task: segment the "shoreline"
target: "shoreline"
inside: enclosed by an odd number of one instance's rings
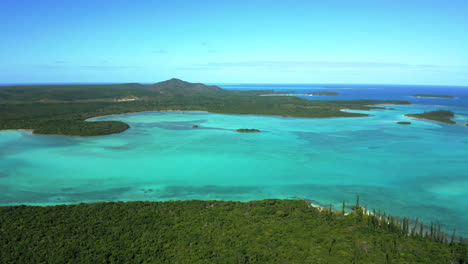
[[[34,134],[33,132],[35,131],[32,129],[0,129],[0,132],[5,131],[9,131],[24,132]]]
[[[132,114],[145,113],[150,113],[169,112],[186,112],[205,113],[210,113],[212,112],[197,110],[151,110],[147,111],[140,111],[121,113],[111,114],[93,117],[83,120],[89,122],[94,122],[89,120],[93,119],[111,116],[122,115]]]

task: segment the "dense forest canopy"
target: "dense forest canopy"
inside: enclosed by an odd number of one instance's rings
[[[427,236],[420,236],[420,224],[403,219],[398,220],[388,215],[373,216],[366,214],[361,207],[353,207],[354,211],[346,215],[326,209],[319,210],[303,200],[264,200],[248,202],[210,201],[136,202],[117,202],[39,207],[29,206],[0,207],[0,258],[3,263],[302,263],[466,263],[468,248],[457,239],[443,235],[432,226],[423,230]]]

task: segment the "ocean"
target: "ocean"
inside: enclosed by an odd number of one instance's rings
[[[256,84],[221,84],[221,88],[239,90],[274,90],[289,93],[302,93],[322,91],[337,91],[340,96],[301,96],[309,100],[341,100],[358,99],[409,100],[412,105],[393,105],[394,110],[354,111],[371,114],[367,117],[314,119],[251,115],[230,115],[201,112],[148,112],[98,117],[91,120],[118,120],[130,124],[131,128],[123,133],[96,137],[73,137],[34,135],[25,131],[0,131],[0,205],[51,205],[87,202],[148,200],[157,201],[198,199],[211,200],[235,200],[244,201],[270,198],[307,199],[318,205],[341,209],[342,200],[352,206],[358,194],[362,205],[384,211],[388,214],[417,218],[426,223],[440,223],[445,230],[457,229],[458,234],[468,236],[468,128],[468,87],[382,85]],[[455,111],[454,125],[404,117],[408,113],[418,113],[440,109]],[[456,97],[451,99],[419,98],[412,94],[448,94]],[[253,128],[265,131],[261,133],[240,133],[233,131],[239,128]],[[411,121],[412,125],[397,125],[397,121]]]

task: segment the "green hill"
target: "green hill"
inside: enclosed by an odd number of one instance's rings
[[[214,85],[210,86],[200,83],[192,83],[180,80],[175,78],[169,80],[145,86],[145,88],[158,93],[162,95],[180,95],[184,96],[196,94],[203,94],[220,93],[226,91],[219,87]]]

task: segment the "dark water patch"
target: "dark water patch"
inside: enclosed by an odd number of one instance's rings
[[[312,132],[295,132],[296,135],[301,139],[308,141],[312,143],[316,143],[328,145],[340,145],[338,144],[349,142],[349,138],[347,137],[341,137],[328,134],[324,133]]]
[[[208,122],[206,121],[208,120],[194,120],[190,121],[165,121],[149,123],[138,123],[137,127],[148,128],[158,128],[170,130],[186,130],[193,129],[193,125],[197,125]]]
[[[94,191],[81,192],[77,191],[73,192],[58,193],[48,196],[49,199],[57,196],[62,199],[68,202],[92,201],[113,201],[117,200],[124,193],[130,191],[133,187],[121,187],[119,188],[115,188],[105,189]]]
[[[200,124],[202,124],[206,122],[206,120],[196,120],[192,121],[176,121],[174,122],[170,121],[166,121],[151,123],[139,123],[135,126],[138,128],[157,128],[169,130],[191,130],[195,129],[200,130],[200,129],[217,130],[228,130],[230,131],[231,129],[220,128],[216,127],[207,127]]]
[[[145,193],[145,194],[152,193],[156,190],[150,189],[141,189],[139,190]]]
[[[6,178],[10,176],[8,173],[4,172],[0,172],[0,178]]]
[[[443,186],[447,184],[451,184],[453,186],[468,186],[468,173],[457,172],[453,174],[448,174],[446,173],[435,176],[414,177],[407,179],[405,179],[404,184],[416,190],[424,190],[429,189],[433,187],[439,187]]]
[[[367,148],[373,150],[382,148],[388,144],[405,140],[413,140],[421,138],[417,136],[410,136],[406,135],[402,136],[385,132],[380,130],[365,130],[363,131],[348,131],[332,133],[304,132],[295,132],[298,138],[306,141],[313,145],[318,145],[327,146],[331,148],[345,149],[346,148],[354,148],[358,146]]]
[[[369,146],[368,149],[372,149],[370,150],[375,149],[379,149],[382,147],[378,146]]]
[[[434,121],[428,120],[424,120],[422,121],[434,123],[439,125],[442,126],[442,130],[441,128],[434,128],[432,127],[427,129],[432,132],[441,136],[445,136],[457,137],[464,136],[467,134],[467,130],[468,126],[463,122],[455,124],[450,124]]]
[[[361,141],[364,140],[388,140],[409,139],[416,139],[420,137],[414,136],[406,136],[408,135],[403,136],[391,133],[386,132],[381,130],[360,130],[358,131],[345,131],[333,133],[332,135],[342,137],[346,137]]]
[[[0,192],[3,194],[0,198],[0,205],[38,204],[53,203],[57,201],[61,201],[65,203],[72,203],[104,201],[116,201],[123,194],[131,190],[131,187],[125,187],[104,189],[93,191],[88,191],[80,192],[76,189],[70,188],[61,189],[61,191],[52,193],[35,191],[27,191],[14,189],[4,185],[0,185]]]
[[[102,148],[113,150],[129,150],[138,148],[134,145],[128,144],[124,145],[118,146],[107,146]]]
[[[6,142],[0,144],[0,156],[6,156],[20,153],[25,152],[29,152],[35,149],[48,149],[55,148],[72,146],[80,144],[79,138],[68,137],[62,136],[52,136],[36,135],[25,133],[20,138]]]
[[[19,169],[26,168],[31,168],[33,165],[29,162],[25,160],[16,158],[7,157],[5,158],[0,159],[0,168],[1,172],[6,173],[12,175],[19,175]]]
[[[168,186],[154,194],[161,199],[176,198],[181,199],[179,198],[194,196],[204,196],[213,195],[228,196],[243,195],[256,192],[261,191],[261,188],[257,187],[247,186],[224,186],[208,185],[203,186]]]

